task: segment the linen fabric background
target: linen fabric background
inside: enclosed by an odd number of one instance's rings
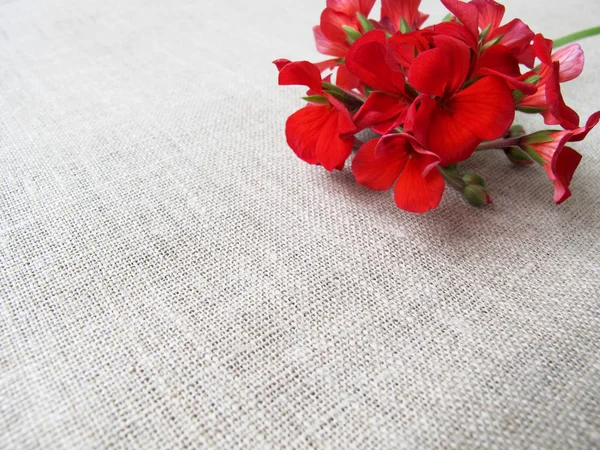
[[[302,87],[278,87],[273,58],[324,60],[314,49],[311,28],[317,22],[325,0],[228,0],[2,0],[0,6],[0,448],[295,448],[428,448],[600,448],[600,133],[596,130],[575,147],[585,156],[572,184],[573,197],[559,207],[552,203],[553,187],[541,167],[515,168],[498,152],[479,153],[468,165],[484,176],[495,200],[493,207],[473,209],[448,187],[439,209],[422,216],[396,209],[391,192],[374,192],[354,183],[350,168],[332,174],[299,161],[285,143],[284,120],[302,105]],[[518,17],[552,38],[599,24],[600,4],[594,0],[507,2],[507,19]],[[582,77],[563,86],[564,96],[584,120],[599,107],[600,37],[581,41],[588,62]],[[438,21],[447,13],[437,1],[423,0],[422,9]],[[541,129],[540,119],[520,116],[516,120],[530,130]]]

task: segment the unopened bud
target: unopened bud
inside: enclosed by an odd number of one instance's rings
[[[516,165],[529,165],[535,162],[529,157],[527,153],[522,150],[518,147],[510,147],[503,150],[509,160]]]
[[[485,182],[483,178],[479,175],[474,173],[467,173],[462,176],[462,180],[468,185],[476,185],[482,187],[486,187]]]
[[[483,187],[477,185],[469,184],[463,189],[462,193],[465,198],[471,205],[476,206],[484,206],[493,203],[491,198],[487,192]]]

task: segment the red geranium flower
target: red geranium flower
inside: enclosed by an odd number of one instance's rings
[[[408,80],[411,86],[423,94],[418,97],[410,111],[406,126],[430,150],[439,155],[443,166],[456,163],[468,158],[482,140],[489,140],[501,137],[511,125],[514,119],[514,102],[511,90],[501,78],[494,76],[486,76],[465,87],[465,83],[469,78],[471,55],[469,47],[459,40],[446,36],[434,36],[435,48],[422,52],[413,62],[408,72]]]
[[[556,131],[542,131],[520,138],[520,147],[529,154],[535,160],[541,163],[547,173],[549,178],[553,181],[555,190],[554,195],[555,203],[560,204],[572,195],[569,186],[576,169],[582,157],[579,153],[570,147],[566,146],[568,142],[582,141],[600,120],[600,110],[589,117],[585,126],[574,130]]]
[[[543,115],[545,123],[551,125],[560,125],[566,129],[576,129],[579,125],[579,116],[575,111],[566,105],[561,92],[560,83],[574,79],[582,72],[584,62],[583,53],[579,44],[573,44],[558,51],[554,54],[551,54],[553,42],[539,34],[534,37],[535,56],[540,59],[541,64],[538,70],[540,79],[537,85],[537,91],[531,95],[525,97],[518,101],[517,106],[527,112],[538,112]]]
[[[311,103],[290,116],[286,123],[286,136],[288,144],[299,158],[311,164],[321,165],[327,170],[342,169],[346,160],[351,153],[354,143],[354,134],[357,130],[347,109],[342,103],[323,90],[320,71],[315,65],[306,61],[292,62],[288,60],[278,60],[274,61],[279,70],[279,85],[303,85],[309,88],[307,95],[313,96],[315,103]]]
[[[400,208],[410,212],[423,213],[436,208],[441,200],[445,185],[443,177],[436,168],[441,160],[437,155],[423,148],[421,144],[411,135],[404,133],[387,135],[379,139],[373,139],[362,145],[352,162],[352,169],[356,179],[360,183],[371,189],[378,190],[389,190],[395,183],[394,196],[396,205]]]

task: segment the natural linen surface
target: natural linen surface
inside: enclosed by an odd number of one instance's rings
[[[301,105],[301,87],[277,87],[274,58],[319,60],[310,33],[326,1],[260,0],[2,0],[0,10],[0,448],[321,448],[519,448],[600,448],[600,181],[599,132],[576,146],[585,156],[572,184],[573,197],[559,207],[552,203],[552,185],[541,167],[515,168],[500,154],[486,152],[475,159],[496,201],[491,208],[475,209],[449,188],[437,211],[413,216],[395,208],[391,192],[374,192],[354,183],[349,168],[332,174],[299,161],[285,143],[284,119]],[[506,0],[507,18],[518,17],[552,38],[598,24],[600,5],[596,0],[525,2]],[[565,96],[585,120],[599,105],[600,41],[595,37],[581,42],[588,62],[582,77],[564,86]],[[437,1],[423,0],[422,8],[438,20],[446,13]],[[517,121],[532,130],[541,121],[520,116]]]

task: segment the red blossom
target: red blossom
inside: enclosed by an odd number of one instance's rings
[[[413,105],[407,120],[407,129],[412,130],[419,139],[427,148],[440,156],[442,165],[449,165],[467,159],[481,141],[499,138],[507,131],[514,119],[514,102],[511,90],[501,78],[493,76],[486,76],[474,82],[466,88],[462,88],[468,77],[470,66],[470,49],[459,40],[446,36],[436,36],[434,39],[436,47],[422,53],[416,58],[408,72],[408,81],[414,88],[423,93]]]
[[[309,88],[308,95],[320,95],[327,102],[323,104],[309,104],[290,116],[286,123],[286,136],[288,144],[299,158],[310,164],[321,165],[327,170],[342,169],[346,160],[351,153],[354,143],[354,134],[357,130],[347,109],[341,102],[323,90],[320,72],[316,66],[306,61],[292,62],[285,60],[275,60],[275,64],[279,70],[279,85],[303,85]]]
[[[600,120],[600,111],[591,115],[585,126],[574,130],[554,131],[542,131],[520,138],[520,147],[541,163],[554,184],[554,202],[560,204],[572,195],[569,186],[574,173],[582,158],[580,154],[565,144],[583,140],[587,135],[597,124]]]
[[[545,38],[539,33],[534,40],[534,47],[535,55],[542,62],[538,70],[540,79],[537,85],[537,91],[531,95],[525,97],[518,101],[517,106],[528,112],[538,112],[543,115],[545,123],[551,125],[560,125],[566,129],[576,129],[579,125],[579,116],[575,111],[566,105],[562,95],[560,86],[561,80],[568,81],[578,76],[583,69],[583,53],[578,45],[570,46],[557,52],[553,55],[551,54],[553,42]]]
[[[441,200],[445,185],[443,177],[436,168],[440,161],[438,156],[422,147],[420,143],[411,135],[403,133],[386,135],[379,139],[373,139],[362,145],[352,162],[352,169],[358,183],[375,190],[390,190],[395,183],[394,194],[395,203],[398,207],[407,211],[417,213],[423,213],[436,208]]]

